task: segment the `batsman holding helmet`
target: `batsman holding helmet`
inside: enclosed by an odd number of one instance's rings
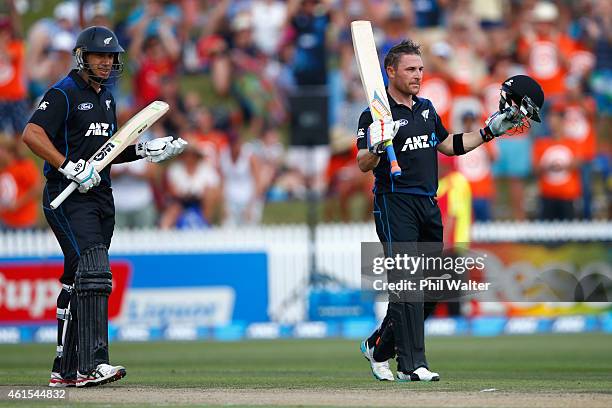
[[[424,70],[420,46],[410,41],[404,41],[390,49],[384,60],[384,67],[389,79],[387,92],[393,119],[373,121],[369,110],[364,111],[359,118],[357,145],[359,152],[357,158],[359,168],[364,172],[373,171],[375,177],[374,194],[374,213],[377,233],[385,248],[385,256],[393,256],[394,243],[439,243],[442,247],[443,231],[440,210],[435,199],[438,183],[437,151],[449,156],[464,154],[497,137],[529,126],[529,119],[540,122],[539,111],[544,101],[542,89],[532,78],[520,75],[507,79],[502,85],[499,110],[487,119],[485,127],[476,132],[448,134],[430,100],[418,97]],[[385,317],[380,327],[360,345],[362,353],[369,360],[372,372],[378,380],[394,381],[388,360],[397,356],[398,367],[397,379],[401,381],[439,381],[438,373],[430,371],[425,355],[424,332],[424,320],[433,309],[433,304],[411,301],[396,301],[390,299]],[[402,173],[397,177],[390,177],[390,163],[385,154],[384,144],[391,139]]]
[[[24,143],[37,155],[45,160],[43,172],[47,180],[43,194],[43,205],[45,216],[64,253],[64,271],[61,277],[62,289],[57,300],[58,335],[57,354],[54,361],[49,385],[53,387],[75,386],[80,387],[94,386],[118,380],[126,375],[125,367],[110,365],[108,347],[108,298],[113,287],[108,252],[114,228],[114,209],[109,166],[99,172],[87,161],[117,130],[117,122],[115,100],[104,84],[110,79],[120,75],[123,66],[121,58],[124,51],[113,32],[105,27],[90,27],[79,33],[73,53],[78,67],[47,91],[23,133]],[[126,147],[112,163],[120,163],[145,158],[151,162],[160,162],[175,157],[185,149],[187,142],[170,136]],[[50,209],[50,202],[72,182],[78,183],[79,194],[72,194],[55,210]]]

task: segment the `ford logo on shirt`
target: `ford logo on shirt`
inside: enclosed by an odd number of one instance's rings
[[[400,127],[408,125],[408,120],[406,119],[400,119],[399,121],[399,125]]]
[[[82,103],[77,106],[78,110],[85,111],[89,110],[93,108],[93,104],[88,102],[84,103]]]

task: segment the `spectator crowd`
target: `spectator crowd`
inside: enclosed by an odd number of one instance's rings
[[[370,217],[372,175],[361,173],[355,163],[357,117],[366,106],[351,44],[350,21],[363,19],[372,20],[381,60],[390,47],[407,37],[422,44],[425,72],[419,96],[431,99],[448,131],[475,131],[498,107],[500,83],[507,77],[525,72],[541,84],[546,96],[542,124],[535,124],[523,134],[501,138],[450,163],[470,184],[474,220],[515,219],[587,219],[610,216],[610,129],[612,110],[612,3],[608,0],[551,1],[519,0],[143,0],[136,2],[116,0],[54,2],[53,15],[23,24],[36,1],[7,1],[0,8],[0,121],[0,229],[32,228],[41,225],[38,207],[42,186],[41,165],[26,154],[19,137],[40,96],[73,67],[72,47],[82,26],[103,25],[115,30],[125,51],[126,73],[113,86],[121,123],[154,99],[168,101],[172,110],[143,137],[173,135],[190,141],[189,150],[165,167],[154,167],[143,161],[113,166],[113,183],[118,227],[203,228],[212,224],[246,225],[260,223],[267,202],[304,200],[309,192],[324,200],[324,218],[328,221],[348,221]],[[321,89],[326,99],[329,143],[312,149],[291,145],[293,124],[292,98],[308,89]]]

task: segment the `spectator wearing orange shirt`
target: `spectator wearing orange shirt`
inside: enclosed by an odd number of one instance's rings
[[[575,142],[564,137],[564,109],[559,106],[554,106],[548,114],[548,118],[551,134],[549,138],[538,139],[534,145],[534,169],[537,176],[540,195],[541,212],[540,217],[545,220],[569,220],[575,217],[574,205],[581,193],[581,186],[579,170],[580,161]]]
[[[491,205],[496,193],[492,170],[492,164],[496,159],[498,154],[496,141],[484,145],[482,149],[474,149],[466,154],[457,157],[457,170],[468,180],[471,190],[472,204],[472,208],[475,220],[486,222],[492,219]],[[463,114],[462,119],[463,128],[467,131],[471,131],[478,128],[479,121],[476,112],[468,111]]]
[[[217,128],[215,122],[215,118],[212,111],[208,108],[204,106],[200,106],[192,111],[190,115],[192,126],[189,132],[189,136],[200,150],[208,159],[215,169],[219,169],[220,163],[220,152],[228,146],[227,134],[223,131]]]
[[[595,100],[584,93],[582,81],[577,77],[568,77],[566,81],[567,92],[565,98],[558,103],[563,103],[565,109],[564,120],[564,137],[573,141],[576,143],[576,153],[581,162],[580,170],[582,186],[582,216],[586,219],[591,219],[592,215],[591,203],[592,199],[591,183],[592,165],[596,155],[596,127],[595,123],[597,113]]]
[[[38,167],[32,159],[22,156],[19,151],[16,139],[2,135],[0,142],[0,228],[17,229],[35,228],[38,218],[38,199],[41,189],[41,182]]]
[[[25,52],[25,45],[23,40],[19,38],[10,18],[6,16],[0,16],[0,132],[8,133],[9,131],[14,135],[20,134],[24,129],[29,113],[29,107],[26,100],[27,92],[25,81],[25,66],[24,62]]]
[[[531,24],[526,24],[522,31],[523,35],[519,40],[518,49],[520,59],[526,64],[528,75],[535,79],[542,87],[547,99],[565,92],[564,78],[569,66],[569,59],[576,47],[570,37],[560,32],[558,28],[559,16],[559,10],[554,3],[547,1],[538,1],[531,13]]]
[[[457,12],[451,16],[447,37],[447,41],[450,46],[452,51],[448,59],[447,72],[453,77],[452,88],[452,92],[455,97],[468,97],[472,96],[474,85],[480,83],[487,74],[487,66],[484,57],[485,50],[487,45],[485,37],[477,22],[469,15]]]
[[[424,74],[419,95],[432,101],[440,118],[445,126],[451,126],[450,117],[451,109],[453,105],[453,97],[452,88],[453,78],[444,67],[445,67],[452,52],[450,45],[443,41],[439,41],[431,45],[429,50],[430,56],[430,64]],[[495,106],[491,113],[497,110],[499,106]],[[500,82],[506,79],[502,78]]]

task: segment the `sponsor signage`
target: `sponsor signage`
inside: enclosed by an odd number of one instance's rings
[[[59,278],[63,272],[63,262],[58,260],[47,261],[0,262],[0,324],[26,322],[47,322],[56,320],[56,301],[61,288]],[[113,275],[113,291],[109,299],[109,315],[111,319],[119,315],[127,287],[130,273],[130,266],[128,262],[120,260],[110,262]]]

